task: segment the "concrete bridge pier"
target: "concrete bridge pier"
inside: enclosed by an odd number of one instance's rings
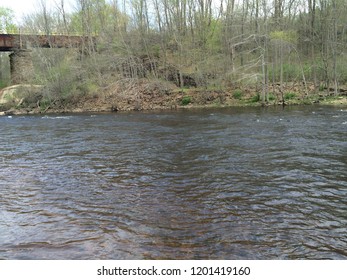
[[[15,49],[10,55],[11,82],[13,84],[23,84],[30,83],[32,80],[34,76],[34,70],[32,58],[32,51],[28,49]]]

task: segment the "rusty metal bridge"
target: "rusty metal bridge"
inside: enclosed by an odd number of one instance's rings
[[[90,39],[93,44],[95,37],[90,38],[85,36],[59,35],[34,35],[12,34],[0,34],[0,52],[9,52],[20,49],[37,48],[77,48],[87,44],[89,39]]]
[[[88,53],[95,50],[96,43],[95,45],[96,38],[88,36],[60,35],[41,35],[19,34],[0,34],[0,52],[10,52],[9,59],[10,57],[11,80],[12,84],[30,83],[34,71],[32,57],[31,53],[33,48],[76,48],[82,50],[82,53]]]

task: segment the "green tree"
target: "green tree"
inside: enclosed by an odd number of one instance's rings
[[[0,32],[3,33],[16,33],[18,32],[18,28],[17,27],[14,23],[13,21],[14,15],[14,11],[8,8],[2,7],[0,7]]]

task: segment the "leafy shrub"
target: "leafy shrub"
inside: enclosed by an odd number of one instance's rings
[[[191,103],[192,99],[190,96],[184,96],[182,99],[182,105],[189,105],[187,104]]]
[[[233,95],[234,100],[235,99],[241,100],[242,98],[243,92],[239,89],[238,89],[234,91],[232,97]]]
[[[282,65],[283,73],[283,77],[285,81],[295,80],[301,77],[302,75],[302,70],[299,64],[294,64],[296,63],[290,64],[285,63],[285,64]],[[275,81],[280,81],[281,77],[281,68],[279,65],[276,67],[269,67],[269,77],[274,78]]]
[[[295,98],[296,94],[291,92],[287,92],[286,94],[285,92],[284,99],[286,100],[290,100]]]
[[[252,97],[250,101],[253,103],[255,103],[260,101],[260,96],[258,92],[257,94]]]
[[[0,89],[4,88],[8,85],[7,84],[5,81],[0,80]]]
[[[275,99],[275,97],[273,93],[269,93],[268,97],[269,101],[274,101]]]

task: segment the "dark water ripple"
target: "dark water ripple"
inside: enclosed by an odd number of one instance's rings
[[[0,258],[5,259],[309,259],[347,259],[347,110],[325,107],[299,107],[284,109],[224,109],[214,110],[102,115],[41,116],[0,118],[1,133],[0,163]]]

